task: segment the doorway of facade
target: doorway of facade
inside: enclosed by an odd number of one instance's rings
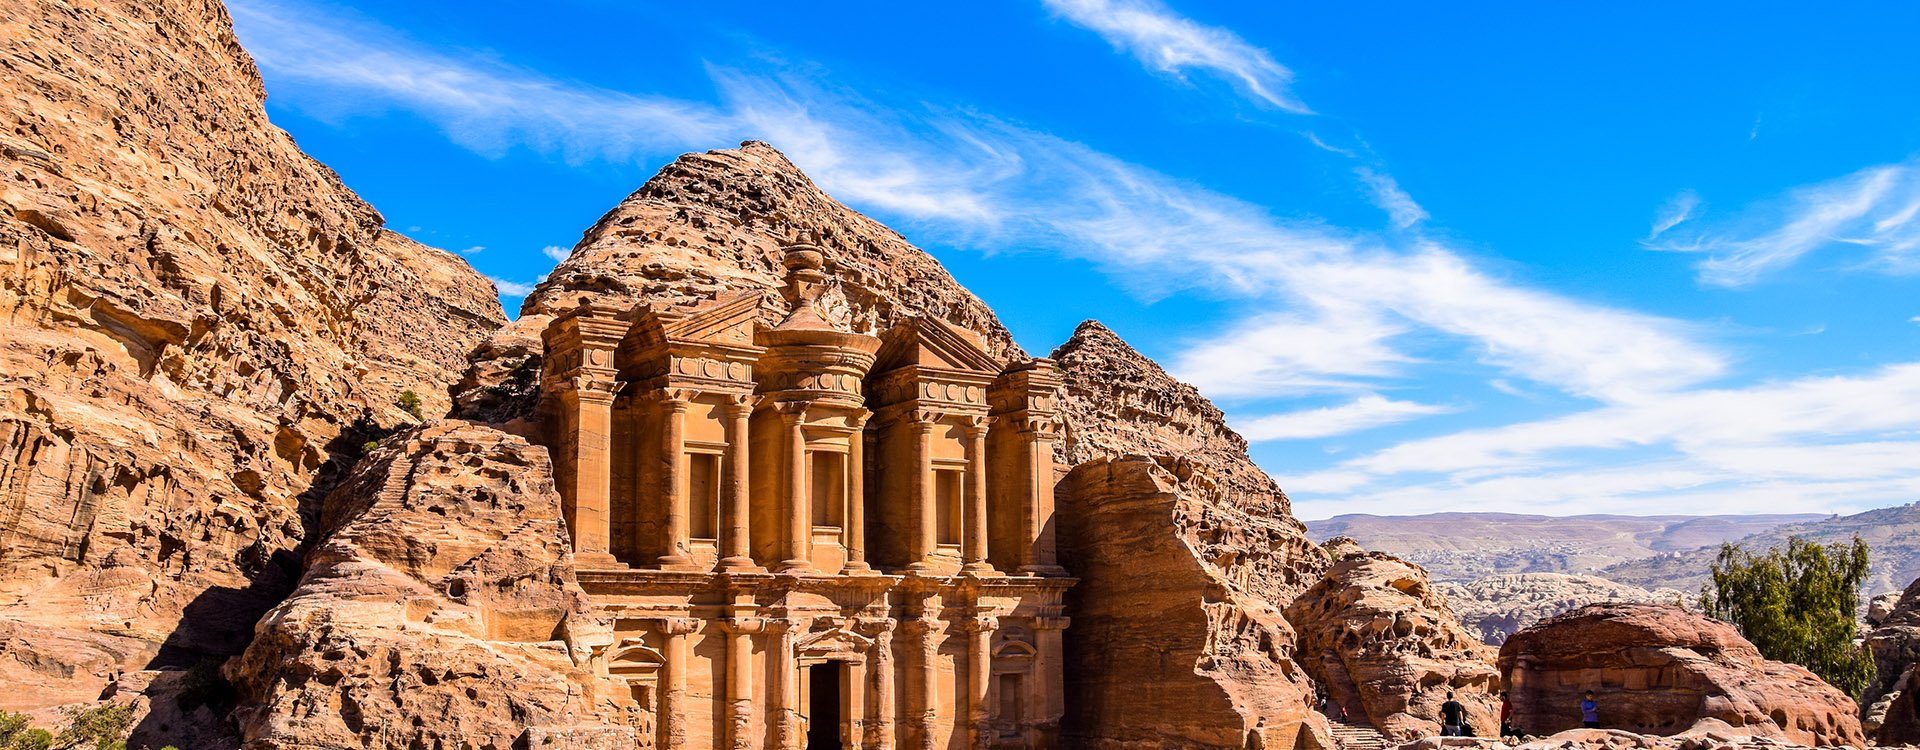
[[[807,668],[809,689],[807,743],[807,750],[842,750],[841,728],[843,721],[842,701],[843,695],[842,684],[844,663],[836,661],[826,661]]]

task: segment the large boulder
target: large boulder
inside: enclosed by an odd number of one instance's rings
[[[1267,748],[1330,747],[1327,723],[1312,710],[1312,684],[1292,659],[1294,633],[1277,608],[1230,581],[1180,530],[1187,522],[1207,526],[1231,521],[1219,512],[1221,487],[1206,468],[1183,460],[1131,456],[1091,460],[1074,469],[1060,486],[1062,561],[1081,579],[1066,598],[1073,622],[1066,641],[1068,710],[1063,735],[1078,746],[1104,748],[1177,747],[1230,749],[1245,747],[1250,733],[1260,734]]]
[[[244,706],[237,716],[249,748],[264,750],[449,747],[508,748],[532,727],[542,732],[593,722],[597,684],[586,665],[592,649],[610,643],[611,634],[591,616],[586,596],[577,583],[546,450],[491,428],[452,420],[388,438],[327,498],[327,536],[311,553],[298,589],[263,619],[247,652],[226,668]]]
[[[1350,718],[1366,720],[1390,739],[1407,740],[1440,733],[1441,706],[1450,694],[1467,708],[1469,725],[1482,734],[1496,732],[1499,677],[1494,665],[1495,650],[1463,628],[1422,567],[1386,554],[1363,550],[1349,539],[1337,538],[1326,545],[1335,559],[1324,579],[1292,602],[1284,613],[1298,633],[1297,658],[1335,703],[1346,708]]]
[[[1580,726],[1582,692],[1596,692],[1602,726],[1643,734],[1674,735],[1687,731],[1705,718],[1726,723],[1726,731],[1817,746],[1862,745],[1865,741],[1855,702],[1801,666],[1768,660],[1730,625],[1672,605],[1599,604],[1549,619],[1510,638],[1500,651],[1499,664],[1511,692],[1516,726],[1531,734],[1547,734]]]
[[[261,79],[234,37],[227,11],[215,0],[18,0],[0,8],[0,198],[0,408],[0,654],[0,709],[25,710],[97,699],[125,672],[190,670],[240,652],[260,615],[291,588],[319,499],[372,433],[416,419],[400,397],[412,390],[424,414],[443,413],[468,349],[505,320],[492,285],[453,254],[420,245],[383,228],[383,218],[267,120]]]
[[[1863,717],[1867,734],[1882,745],[1920,745],[1920,580],[1915,580],[1900,597],[1875,618],[1871,618],[1873,627],[1866,637],[1866,643],[1875,660],[1877,676],[1863,697]]]

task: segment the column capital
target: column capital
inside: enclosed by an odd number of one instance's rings
[[[991,632],[999,629],[999,617],[989,614],[976,614],[960,620],[957,624],[960,630],[967,632]]]
[[[943,619],[930,617],[916,617],[901,621],[898,629],[910,635],[918,635],[937,636],[943,633],[950,627],[950,623]]]
[[[702,623],[701,619],[686,617],[663,617],[659,619],[661,632],[670,635],[685,635],[697,631]]]
[[[806,418],[806,413],[812,404],[805,401],[787,401],[774,403],[773,407],[779,414],[781,419],[790,425],[804,422]]]
[[[741,617],[736,616],[722,619],[717,621],[717,626],[725,633],[736,635],[755,635],[768,632],[769,628],[769,622],[767,618],[753,617]]]
[[[731,394],[726,396],[724,405],[730,416],[738,417],[743,413],[750,414],[762,401],[764,397],[756,394]]]
[[[991,426],[998,420],[994,417],[988,416],[970,416],[963,417],[964,421],[962,427],[969,438],[977,438],[985,435]]]

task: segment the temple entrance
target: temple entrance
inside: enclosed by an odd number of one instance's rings
[[[808,724],[806,746],[808,750],[842,750],[841,730],[843,721],[842,703],[843,699],[842,678],[845,663],[837,661],[827,661],[808,667]]]

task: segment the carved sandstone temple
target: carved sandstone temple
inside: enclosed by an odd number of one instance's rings
[[[616,309],[587,304],[555,319],[546,330],[542,407],[582,585],[613,623],[612,638],[594,647],[594,669],[616,686],[645,745],[669,750],[837,748],[883,750],[1053,746],[1062,713],[1062,594],[1075,582],[1055,563],[1053,535],[1057,369],[1040,358],[1002,367],[984,352],[978,335],[930,317],[909,318],[878,337],[843,330],[824,320],[816,305],[827,278],[820,249],[799,243],[787,249],[789,317],[771,329],[756,323],[763,293],[747,291],[689,306]]]

